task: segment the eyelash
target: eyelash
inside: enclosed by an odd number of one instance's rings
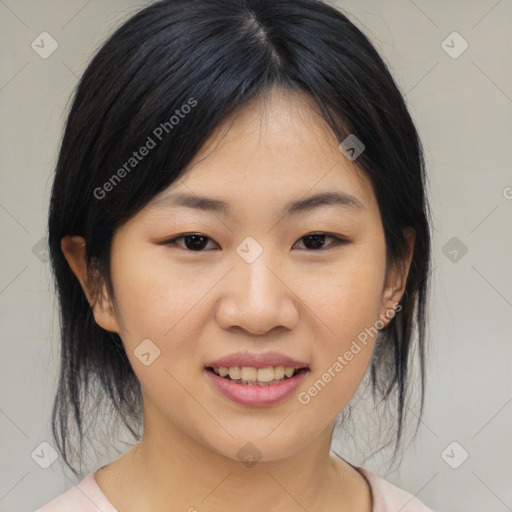
[[[309,236],[318,235],[333,239],[334,243],[329,246],[318,249],[304,249],[310,252],[321,252],[346,244],[350,243],[350,241],[346,239],[328,233],[320,232],[314,232],[303,236],[298,239],[299,241]],[[194,251],[178,245],[175,241],[183,239],[189,236],[197,236],[205,238],[208,240],[212,240],[211,238],[206,236],[199,233],[190,233],[181,235],[172,239],[162,242],[163,245],[176,245],[181,248],[189,252],[206,252],[205,249]],[[295,246],[297,242],[295,242],[294,245]]]

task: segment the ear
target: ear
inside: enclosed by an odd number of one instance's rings
[[[93,312],[96,323],[101,327],[112,332],[119,332],[119,326],[112,302],[109,297],[105,285],[101,283],[101,290],[99,290],[97,282],[91,278],[92,270],[87,267],[86,256],[86,244],[84,238],[80,236],[73,236],[69,235],[61,239],[61,249],[71,269],[79,281]]]
[[[405,290],[407,278],[411,264],[414,248],[416,233],[413,228],[408,227],[403,230],[403,235],[407,243],[407,253],[405,259],[396,265],[390,265],[387,271],[386,281],[383,289],[381,313],[380,318],[384,323],[386,327],[393,317],[398,304],[402,297]]]

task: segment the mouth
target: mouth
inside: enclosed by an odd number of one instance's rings
[[[304,367],[298,368],[279,366],[274,367],[270,366],[261,368],[251,367],[242,367],[236,366],[228,367],[222,366],[218,367],[206,366],[206,370],[228,381],[238,384],[252,386],[270,386],[279,384],[295,377],[300,374],[305,373],[309,371],[309,367]]]
[[[268,366],[263,367],[213,366],[205,366],[203,370],[208,381],[216,391],[231,401],[245,406],[256,407],[273,406],[292,396],[307,377],[310,372],[309,367],[290,367],[278,366],[274,367]]]

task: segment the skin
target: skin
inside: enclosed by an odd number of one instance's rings
[[[118,511],[286,511],[371,511],[370,486],[358,471],[329,450],[334,421],[356,391],[368,367],[376,339],[369,336],[367,345],[306,405],[299,402],[297,394],[308,389],[349,348],[358,335],[394,310],[404,292],[415,233],[405,232],[411,251],[401,270],[386,266],[385,241],[380,212],[370,183],[340,151],[335,136],[314,109],[307,95],[275,89],[262,101],[254,101],[221,125],[198,153],[184,175],[115,232],[112,249],[112,275],[115,303],[104,288],[101,300],[95,300],[88,284],[84,239],[75,235],[62,239],[62,250],[91,303],[97,324],[120,335],[143,392],[145,430],[141,442],[117,460],[94,473],[97,484]],[[306,362],[311,370],[295,394],[273,406],[251,407],[231,402],[212,387],[204,374],[205,363],[239,350],[257,352],[276,351]],[[319,192],[336,190],[352,194],[365,206],[362,211],[329,204],[289,218],[277,214],[286,203]],[[157,207],[157,201],[171,192],[179,191],[225,200],[233,208],[230,216],[170,205]],[[143,365],[133,353],[142,340],[149,339],[162,351],[150,366]],[[235,250],[248,235],[261,245],[263,253],[249,265]],[[184,238],[169,246],[160,243],[190,232],[209,237],[202,251],[187,250]],[[337,245],[328,236],[319,250],[304,240],[305,235],[321,232],[347,238],[349,243]],[[236,454],[249,441],[259,449],[261,458],[249,468]]]

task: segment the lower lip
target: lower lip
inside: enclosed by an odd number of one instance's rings
[[[288,397],[294,392],[301,383],[309,371],[302,370],[298,374],[279,383],[273,385],[263,386],[256,385],[238,384],[233,381],[221,377],[210,370],[204,369],[211,383],[225,396],[233,401],[244,405],[253,406],[265,406],[275,404]]]

